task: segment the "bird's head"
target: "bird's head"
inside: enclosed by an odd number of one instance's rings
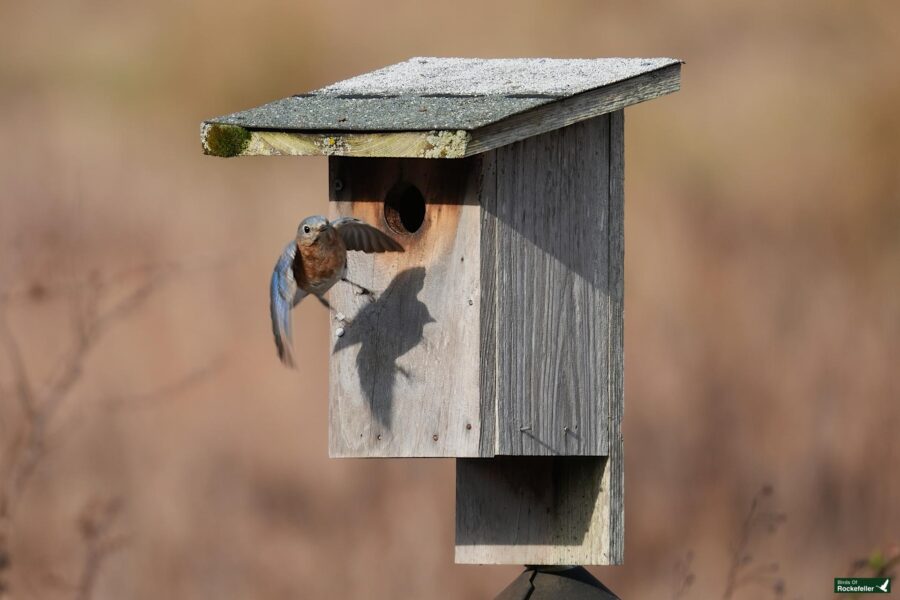
[[[321,234],[331,229],[331,225],[325,217],[317,215],[308,217],[301,222],[298,228],[296,238],[298,245],[305,246],[309,246],[315,244],[318,240]]]

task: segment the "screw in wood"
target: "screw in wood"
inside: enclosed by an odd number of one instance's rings
[[[344,186],[343,181],[340,179],[335,179],[333,182],[333,189],[338,192],[342,190]]]
[[[438,434],[434,434],[432,437],[433,441],[437,442],[439,438]]]

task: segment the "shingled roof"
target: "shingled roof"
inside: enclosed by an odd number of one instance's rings
[[[484,59],[419,57],[336,83],[308,93],[299,94],[254,108],[204,121],[201,134],[205,153],[220,156],[247,155],[283,155],[405,156],[431,158],[455,158],[474,154],[679,90],[681,61],[668,58],[545,59]]]

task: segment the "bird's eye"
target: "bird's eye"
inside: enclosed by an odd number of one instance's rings
[[[304,225],[303,229],[304,233],[310,233],[310,228],[308,225]]]

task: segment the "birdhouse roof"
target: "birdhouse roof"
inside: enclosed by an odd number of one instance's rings
[[[201,131],[205,153],[221,156],[246,155],[326,155],[458,158],[491,149],[679,90],[681,61],[669,58],[537,59],[424,58],[418,57],[312,91],[205,121]]]

